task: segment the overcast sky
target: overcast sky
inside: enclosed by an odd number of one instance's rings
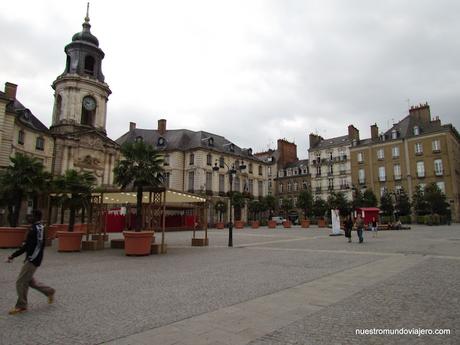
[[[376,122],[382,131],[408,114],[408,106],[428,102],[433,116],[440,116],[443,123],[451,123],[460,130],[460,0],[392,0],[380,1],[358,0],[230,0],[213,0],[123,1],[93,0],[90,4],[91,32],[97,37],[106,56],[103,62],[103,72],[113,93],[109,98],[107,129],[109,137],[116,139],[127,131],[130,121],[136,122],[138,128],[156,128],[158,119],[166,117],[168,129],[183,128],[208,131],[224,136],[238,145],[259,151],[275,147],[278,137],[297,142],[299,156],[306,159],[308,146],[308,133],[315,132],[326,138],[347,134],[347,125],[354,124],[359,130],[362,138],[370,136],[369,126]],[[86,0],[54,0],[32,1],[0,1],[0,84],[8,81],[18,84],[18,99],[46,125],[50,126],[53,101],[52,82],[63,72],[66,59],[63,47],[70,42],[73,34],[80,31],[86,11]]]

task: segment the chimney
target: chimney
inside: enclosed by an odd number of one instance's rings
[[[7,98],[11,100],[15,100],[16,99],[17,85],[9,82],[6,82],[5,85],[5,94]]]
[[[439,127],[441,126],[441,121],[439,117],[440,116],[436,116],[434,120],[431,121],[432,124]]]
[[[409,111],[409,115],[418,121],[422,123],[429,123],[431,119],[430,107],[427,102],[426,104],[421,104],[418,106],[412,106]]]
[[[279,157],[278,161],[280,165],[284,167],[287,163],[288,164],[298,161],[297,152],[297,145],[288,141],[284,139],[278,139],[277,144],[277,150],[279,153]]]
[[[321,142],[322,138],[322,137],[313,133],[310,133],[309,137],[309,141],[310,149],[315,147]]]
[[[129,124],[129,130],[130,132],[136,129],[136,124],[137,123],[131,122]]]
[[[379,135],[378,128],[377,124],[374,124],[370,126],[371,132],[371,139],[374,140],[378,140]]]
[[[359,141],[359,130],[354,127],[353,125],[349,125],[348,128],[348,136],[349,140],[355,140]]]
[[[166,119],[161,119],[159,120],[158,121],[158,131],[160,135],[164,135],[166,132]]]

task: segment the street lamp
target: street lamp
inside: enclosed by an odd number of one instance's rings
[[[235,163],[230,166],[225,163],[225,161],[221,161],[227,169],[227,173],[229,177],[229,181],[230,187],[229,186],[230,202],[230,213],[229,218],[230,216],[229,222],[228,229],[229,227],[229,232],[228,247],[233,247],[233,234],[232,211],[232,207],[233,207],[232,203],[233,183],[233,178],[235,174],[239,171],[246,169],[246,165],[244,165],[244,161],[241,161],[241,164],[238,165],[237,170],[235,167]],[[216,172],[220,170],[220,167],[218,166],[217,159],[212,169]]]

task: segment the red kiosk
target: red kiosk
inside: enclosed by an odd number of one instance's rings
[[[379,217],[380,209],[375,207],[357,207],[355,213],[356,211],[356,216],[359,212],[360,213],[366,225],[370,223],[374,217],[379,223]]]

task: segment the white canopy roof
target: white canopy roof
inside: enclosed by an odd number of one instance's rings
[[[123,204],[128,203],[135,204],[137,200],[137,194],[134,192],[114,192],[110,191],[112,192],[93,193],[93,195],[103,195],[103,203],[108,204]],[[193,194],[170,190],[166,190],[166,204],[187,203],[202,203],[207,202],[205,198]],[[143,202],[148,204],[149,200],[149,196],[150,192],[143,192]]]

